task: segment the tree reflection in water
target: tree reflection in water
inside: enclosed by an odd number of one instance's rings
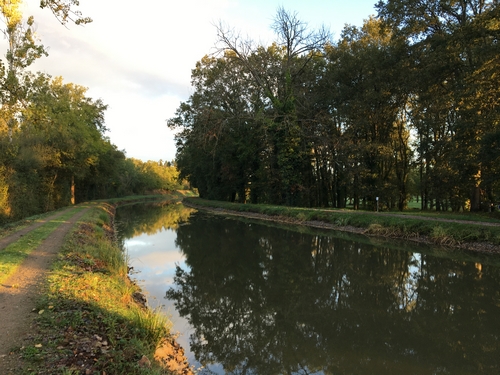
[[[142,203],[132,204],[120,207],[117,211],[117,222],[120,240],[123,241],[143,234],[152,235],[167,229],[177,229],[179,226],[188,221],[190,215],[197,210],[186,207],[179,203],[173,203],[166,200],[146,204]]]
[[[197,213],[191,216],[189,225],[178,227],[177,244],[186,255],[189,272],[177,267],[175,286],[167,292],[167,298],[174,300],[179,313],[187,318],[194,328],[190,348],[201,363],[221,363],[227,373],[264,375],[269,374],[491,374],[499,370],[500,300],[500,276],[498,267],[437,257],[430,254],[396,250],[319,234],[315,235]]]

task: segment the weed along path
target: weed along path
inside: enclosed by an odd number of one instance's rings
[[[58,252],[63,243],[65,236],[90,208],[84,207],[73,213],[74,208],[67,209],[47,217],[42,220],[0,239],[0,252],[19,241],[25,236],[52,222],[55,227],[47,237],[30,253],[16,271],[0,284],[0,374],[16,374],[18,357],[9,354],[13,348],[21,346],[23,338],[29,334],[31,321],[34,315],[33,310],[42,285],[52,263],[56,258]],[[66,220],[60,218],[69,216]]]

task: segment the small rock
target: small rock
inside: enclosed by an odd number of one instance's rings
[[[139,366],[144,367],[148,367],[148,369],[151,365],[151,363],[149,359],[144,355],[143,355],[141,359],[138,362]]]

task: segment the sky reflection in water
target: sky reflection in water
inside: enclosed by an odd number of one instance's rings
[[[184,256],[175,245],[176,232],[170,228],[159,232],[153,235],[143,234],[125,241],[124,245],[130,257],[130,264],[136,273],[131,276],[137,280],[145,292],[148,298],[148,304],[152,307],[163,306],[164,311],[170,316],[176,330],[180,332],[179,343],[184,347],[189,347],[189,325],[186,319],[179,316],[173,305],[173,301],[168,300],[164,298],[166,289],[173,285],[173,281],[177,264],[181,267],[186,267]]]

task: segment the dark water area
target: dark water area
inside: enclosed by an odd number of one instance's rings
[[[226,218],[195,211],[179,205],[169,206],[136,205],[117,209],[122,238],[142,286],[161,303],[174,322],[174,330],[181,332],[180,340],[195,367],[207,364],[199,373],[240,374],[500,374],[500,258],[475,257],[460,253],[452,259],[450,252],[401,242],[388,242],[334,232],[263,224],[255,221]]]

